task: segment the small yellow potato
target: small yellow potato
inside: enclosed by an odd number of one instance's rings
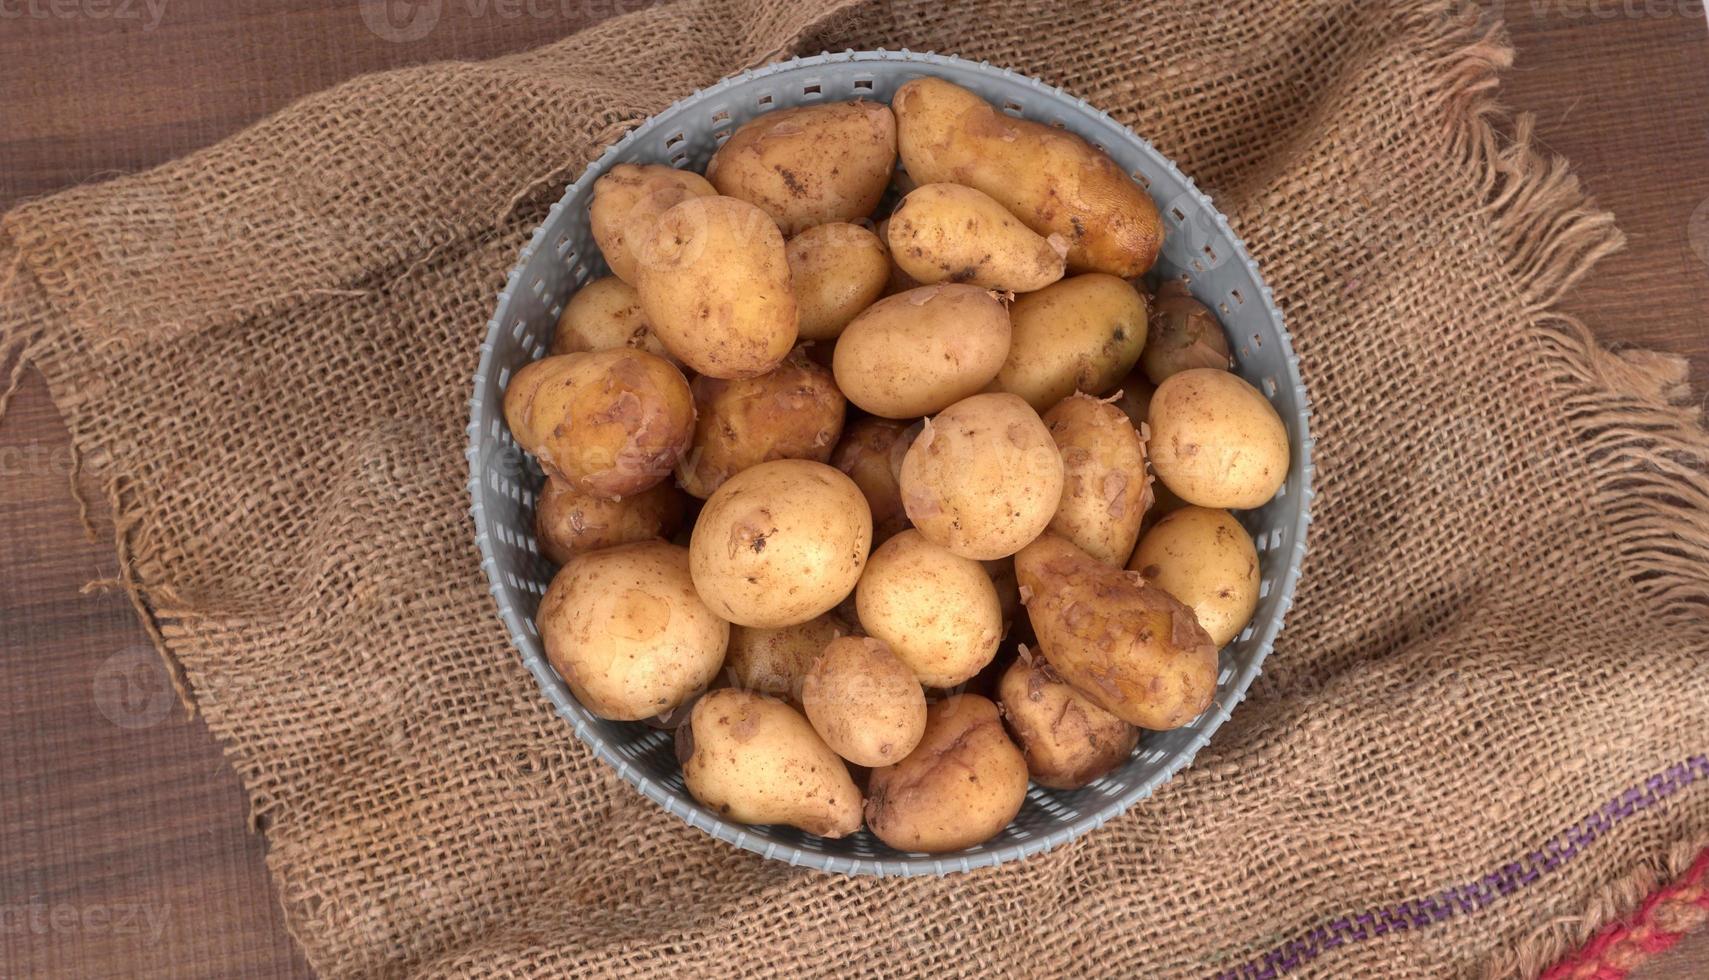
[[[636,348],[678,363],[651,331],[634,288],[616,276],[607,276],[585,283],[567,302],[555,330],[550,350],[552,355],[626,348]]]
[[[1032,780],[1044,787],[1067,790],[1080,788],[1125,763],[1138,743],[1139,729],[1106,711],[1063,681],[1042,658],[1035,658],[1023,646],[1020,656],[1004,673],[999,683],[999,700],[1003,715],[1023,750]]]
[[[755,378],[730,380],[699,376],[691,384],[698,416],[693,443],[676,468],[678,481],[685,491],[704,500],[730,477],[758,463],[778,459],[806,459],[828,462],[841,434],[847,403],[836,387],[830,370],[809,360],[799,348],[773,370]]]
[[[849,401],[871,414],[894,419],[912,419],[938,411],[985,388],[1001,368],[1010,346],[1009,313],[994,294],[978,287],[958,284],[940,284],[922,287],[882,299],[854,319],[840,336],[832,359],[836,382]]]
[[[912,278],[922,283],[957,282],[999,290],[1026,292],[1042,289],[1062,278],[1065,269],[1066,239],[1059,234],[1046,238],[1031,231],[988,194],[956,184],[940,183],[923,185],[907,195],[888,219],[887,242],[898,266]]]
[[[1132,724],[1152,730],[1169,730],[1189,723],[1209,706],[1215,693],[1218,668],[1217,648],[1190,608],[1136,574],[1101,563],[1062,538],[1048,533],[1016,555],[1016,569],[1024,601],[1043,657],[1066,682],[1103,709]]]
[[[913,673],[891,650],[884,641],[870,637],[842,637],[829,643],[806,674],[801,697],[806,715],[815,730],[838,755],[857,766],[874,767],[895,764],[907,756],[919,742],[926,728],[927,708],[923,689]]]
[[[973,677],[993,659],[1003,636],[1002,606],[995,585],[979,562],[956,555],[911,529],[898,533],[873,553],[855,591],[858,617],[866,632],[886,642],[894,653],[926,687],[950,688]]]
[[[1148,450],[1152,467],[1159,480],[1186,502],[1209,508],[1244,509],[1259,507],[1270,500],[1286,479],[1290,461],[1288,434],[1278,414],[1262,393],[1235,374],[1215,368],[1196,368],[1173,374],[1159,386],[1150,404]]]
[[[615,546],[575,556],[553,579],[539,607],[536,621],[548,659],[579,702],[593,714],[612,720],[639,720],[665,713],[709,686],[724,660],[730,626],[706,607],[697,595],[690,576],[687,549],[661,541],[645,541]]]
[[[661,215],[640,257],[637,289],[645,315],[655,335],[684,365],[703,375],[727,379],[753,377],[773,369],[796,344],[798,314],[784,241],[775,224],[755,206],[730,197],[690,198]]]
[[[1036,292],[1017,297],[1010,309],[1012,341],[1008,356],[997,378],[998,389],[1020,395],[1040,413],[1077,391],[1100,395],[1114,388],[1133,368],[1147,340],[1147,307],[1143,295],[1123,279],[1100,273],[1088,273],[1065,279]]]
[[[1145,513],[1151,503],[1151,477],[1147,474],[1145,448],[1137,432],[1121,409],[1085,394],[1075,394],[1059,403],[1042,417],[1062,454],[1066,474],[1061,499],[1048,528],[1104,563],[1120,567],[1134,550]]]
[[[705,178],[693,172],[655,164],[618,164],[595,182],[590,207],[590,230],[613,274],[631,285],[636,284],[639,263],[634,253],[650,236],[660,217],[673,206],[692,197],[711,197],[718,193]]]
[[[615,545],[658,538],[670,539],[684,526],[688,502],[681,491],[669,482],[662,482],[647,490],[616,500],[601,498],[579,493],[561,479],[548,477],[535,509],[535,532],[541,554],[554,564],[565,565],[574,555]]]
[[[664,359],[630,347],[613,350],[549,356],[524,366],[512,379],[504,395],[503,410],[513,436],[521,448],[537,457],[543,469],[580,493],[613,499],[641,492],[662,481],[689,446],[694,430],[694,403],[688,384],[679,370]]]
[[[889,106],[876,102],[850,101],[772,110],[741,125],[711,158],[705,175],[719,193],[750,202],[767,212],[786,235],[827,223],[855,221],[869,216],[878,205],[889,184],[896,162],[896,120]]]
[[[1227,371],[1231,364],[1229,344],[1223,328],[1211,310],[1192,296],[1185,280],[1170,280],[1159,288],[1150,316],[1150,334],[1140,360],[1144,373],[1153,385],[1159,385],[1170,376],[1193,368],[1214,368]]]
[[[775,629],[732,626],[724,667],[729,686],[781,698],[796,704],[800,704],[802,684],[812,664],[832,641],[854,632],[848,623],[834,613],[828,613],[803,623]]]
[[[799,337],[804,340],[833,341],[855,317],[883,296],[890,278],[891,260],[885,244],[869,229],[853,223],[832,223],[809,228],[788,241],[786,251],[799,311]]]
[[[1045,424],[1023,399],[1009,393],[984,393],[960,400],[926,423],[904,457],[899,479],[907,516],[924,537],[961,556],[978,560],[998,559],[1015,553],[1045,530],[1058,508],[1064,483],[1064,461]]]
[[[1251,620],[1259,599],[1260,572],[1257,553],[1252,537],[1228,511],[1188,506],[1166,515],[1145,533],[1127,567],[1193,609],[1198,621],[1219,648],[1231,642]]]
[[[873,545],[874,549],[908,526],[908,519],[901,500],[899,472],[903,456],[918,430],[914,425],[898,420],[870,417],[859,420],[848,427],[832,455],[831,464],[849,476],[861,490],[869,505],[873,520]]]
[[[685,786],[694,798],[724,819],[747,825],[784,824],[822,837],[841,838],[859,830],[862,823],[862,797],[843,761],[829,748],[800,713],[783,702],[750,692],[722,689],[709,692],[695,704],[688,724],[678,729],[677,755],[682,765]]]
[[[730,622],[751,627],[777,628],[801,623],[830,611],[852,591],[866,564],[871,536],[871,517],[866,501],[851,479],[828,465],[806,460],[779,460],[758,464],[727,480],[708,500],[692,532],[690,551],[694,585],[709,607]]]
[[[944,80],[928,77],[911,80],[898,90],[892,103],[897,118],[899,155],[908,174],[921,184],[948,182],[973,187],[993,197],[1040,236],[1062,235],[1069,242],[1068,264],[1071,271],[1099,271],[1130,279],[1151,268],[1161,248],[1164,231],[1157,208],[1145,191],[1111,159],[1074,134],[1047,125],[1004,115],[974,93]]]
[[[894,849],[938,854],[973,847],[995,837],[1016,817],[1025,798],[1028,782],[1026,759],[1005,733],[997,705],[980,695],[959,694],[929,706],[925,734],[912,753],[895,765],[874,769],[869,779],[866,821],[873,834]]]

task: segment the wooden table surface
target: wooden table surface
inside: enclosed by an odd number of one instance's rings
[[[29,376],[0,431],[0,714],[0,976],[298,976],[309,972],[286,934],[264,865],[266,841],[248,830],[245,796],[217,743],[199,721],[183,718],[126,599],[116,594],[80,595],[83,584],[116,573],[112,547],[85,539],[67,489],[70,459],[66,432],[38,376]],[[145,168],[208,144],[303,95],[363,72],[446,58],[479,59],[544,43],[644,0],[580,0],[574,3],[427,3],[442,14],[425,38],[393,42],[368,27],[363,18],[380,0],[6,0],[0,4],[0,208],[72,184]],[[1504,5],[1519,56],[1502,94],[1509,105],[1536,113],[1541,142],[1572,160],[1586,183],[1617,216],[1631,243],[1565,304],[1611,343],[1648,346],[1689,355],[1699,398],[1709,391],[1709,39],[1700,0],[1651,0],[1647,3],[1531,0]],[[1709,976],[1709,935],[1697,935],[1638,974],[1653,979]]]

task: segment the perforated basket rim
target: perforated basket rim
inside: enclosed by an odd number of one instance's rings
[[[1247,248],[1209,198],[1165,156],[1105,112],[1058,88],[1008,69],[946,55],[881,49],[804,56],[734,75],[682,99],[644,121],[611,146],[571,183],[524,247],[501,292],[481,350],[470,401],[468,489],[482,569],[513,646],[560,717],[570,724],[573,734],[645,796],[683,821],[715,838],[768,858],[828,872],[888,876],[941,875],[991,866],[1045,852],[1097,828],[1122,813],[1186,767],[1248,693],[1291,608],[1305,552],[1313,492],[1313,444],[1309,427],[1310,404],[1284,319]],[[1275,615],[1262,625],[1257,650],[1207,711],[1196,737],[1151,775],[1049,833],[979,852],[929,855],[892,852],[893,856],[869,859],[822,852],[758,838],[741,825],[721,820],[623,759],[592,729],[590,721],[529,635],[524,615],[508,600],[483,498],[481,453],[492,418],[486,413],[484,396],[494,370],[495,351],[515,291],[532,256],[545,245],[546,234],[584,182],[618,162],[637,144],[662,132],[661,118],[719,97],[732,88],[754,80],[848,62],[891,64],[926,70],[938,66],[1002,76],[1031,90],[1064,114],[1081,114],[1108,122],[1145,155],[1174,177],[1237,251],[1234,257],[1259,286],[1261,309],[1274,328],[1298,410],[1286,423],[1298,434],[1299,500],[1293,523],[1294,546],[1281,576]]]

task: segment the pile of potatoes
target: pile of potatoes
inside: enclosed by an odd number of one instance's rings
[[[536,512],[540,553],[560,567],[537,612],[546,655],[582,705],[598,716],[674,729],[687,791],[723,818],[840,838],[863,828],[903,851],[946,852],[977,845],[1002,831],[1020,810],[1028,785],[1076,789],[1124,764],[1146,730],[1175,729],[1204,712],[1215,694],[1219,649],[1246,627],[1258,602],[1259,568],[1253,541],[1230,512],[1269,501],[1289,468],[1288,435],[1266,398],[1233,373],[1223,328],[1181,281],[1145,286],[1164,234],[1152,199],[1109,158],[1069,132],[1008,116],[956,85],[926,77],[904,84],[890,105],[860,100],[770,111],[735,130],[701,175],[660,165],[616,165],[593,186],[591,230],[614,275],[587,283],[566,304],[549,355],[517,371],[503,398],[511,433],[548,475]],[[901,200],[879,214],[892,187]]]

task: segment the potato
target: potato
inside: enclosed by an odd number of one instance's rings
[[[682,765],[685,786],[695,799],[725,819],[744,824],[785,824],[822,837],[841,838],[861,829],[862,797],[842,760],[828,747],[799,712],[780,701],[748,692],[725,689],[709,692],[695,704],[688,724],[678,729],[677,755]]]
[[[730,627],[699,599],[690,576],[688,550],[659,540],[619,545],[575,556],[553,579],[539,606],[536,622],[549,661],[584,707],[599,717],[615,720],[638,720],[665,713],[708,686],[723,663]]]
[[[1088,273],[1062,280],[1039,291],[1018,297],[1010,308],[1012,342],[1005,362],[997,377],[998,389],[1020,395],[1040,413],[1077,391],[1100,395],[1114,388],[1133,367],[1147,340],[1147,311],[1145,298],[1125,280],[1099,273]]]
[[[959,400],[982,390],[997,374],[1010,348],[1009,314],[995,294],[975,286],[938,283],[882,299],[854,319],[839,338],[832,360],[837,384],[849,401],[870,413],[888,418],[909,419],[936,412]]]
[[[871,231],[857,224],[831,223],[810,228],[787,241],[786,252],[799,312],[799,337],[804,340],[825,341],[835,339],[856,316],[883,296],[890,277],[891,261],[886,245]]]
[[[1022,597],[1044,658],[1061,678],[1103,709],[1132,724],[1155,730],[1174,729],[1190,722],[1208,707],[1215,693],[1218,668],[1217,647],[1196,620],[1192,610],[1156,586],[1147,584],[1137,574],[1106,566],[1057,535],[1046,534],[1015,556]]]
[[[1158,385],[1174,374],[1194,368],[1214,368],[1227,371],[1232,364],[1227,336],[1212,311],[1192,296],[1185,280],[1170,280],[1160,287],[1150,315],[1150,335],[1140,360],[1144,373],[1153,385]]]
[[[1137,744],[1140,730],[1101,708],[1062,680],[1042,658],[1035,658],[1023,647],[1020,656],[1004,673],[999,683],[999,698],[1002,714],[1023,750],[1031,779],[1044,787],[1067,790],[1081,788],[1127,761]]]
[[[873,545],[874,549],[909,525],[900,495],[899,472],[903,455],[917,433],[916,427],[903,421],[879,418],[864,418],[849,426],[832,454],[831,463],[851,478],[861,490],[867,501],[873,518]]]
[[[957,282],[999,290],[1027,292],[1044,288],[1062,278],[1065,269],[1066,239],[1059,235],[1046,238],[1032,232],[989,195],[969,187],[947,183],[925,184],[907,195],[888,219],[887,242],[898,266],[912,278],[922,283]]]
[[[732,687],[778,697],[799,705],[802,685],[810,667],[831,641],[854,632],[848,623],[834,613],[828,613],[803,623],[775,629],[732,626],[723,672]]]
[[[693,172],[655,164],[617,164],[595,182],[589,212],[591,233],[613,274],[633,286],[638,280],[639,260],[635,253],[649,238],[661,215],[688,198],[716,196],[717,192],[705,178]]]
[[[926,728],[927,708],[924,693],[914,674],[882,640],[869,637],[843,637],[830,642],[808,670],[802,690],[802,701],[807,718],[822,738],[839,756],[859,766],[876,767],[899,763],[919,742]]]
[[[875,230],[877,236],[885,245],[889,260],[889,276],[884,293],[886,297],[920,287],[921,283],[910,276],[896,264],[894,254],[889,252],[888,241],[889,218],[879,221]]]
[[[796,343],[798,316],[784,240],[766,214],[748,203],[727,197],[692,198],[663,213],[649,237],[636,286],[646,316],[656,336],[682,363],[700,374],[726,379],[752,377],[773,369]]]
[[[1072,271],[1099,271],[1125,278],[1141,275],[1152,266],[1162,246],[1163,227],[1156,207],[1143,188],[1109,158],[1076,135],[1043,124],[1002,115],[974,93],[941,79],[927,77],[908,82],[897,91],[892,103],[897,119],[899,152],[907,173],[921,184],[948,182],[970,186],[992,196],[1040,236],[1062,235],[1069,242],[1068,265]]]
[[[946,688],[962,683],[980,671],[994,656],[1004,633],[1000,599],[991,578],[979,562],[954,554],[911,529],[899,533],[872,554],[855,592],[859,621],[868,633],[886,642],[894,653],[927,687]]]
[[[691,535],[690,556],[695,586],[710,608],[733,623],[753,627],[776,628],[802,623],[834,608],[854,587],[865,567],[871,536],[871,516],[867,505],[854,481],[830,466],[806,460],[780,460],[758,464],[730,478],[709,498]]]
[[[664,359],[637,349],[623,349],[550,356],[524,366],[512,379],[504,395],[503,407],[507,423],[520,448],[536,456],[545,471],[566,481],[576,492],[609,499],[638,493],[662,481],[688,447],[694,431],[694,401],[682,373]]]
[[[934,704],[928,710],[925,734],[914,750],[899,763],[871,771],[865,820],[876,837],[897,850],[933,853],[956,851],[977,845],[999,834],[1014,819],[1025,799],[1028,784],[1026,759],[1005,733],[996,704],[978,695],[960,694]]]
[[[1144,427],[1148,430],[1147,420],[1151,399],[1156,389],[1144,375],[1142,369],[1137,367],[1121,382],[1118,399],[1114,402],[1128,417],[1132,425],[1138,430]],[[1142,431],[1142,439],[1148,434]]]
[[[1192,609],[1198,621],[1219,648],[1231,642],[1250,621],[1258,605],[1260,576],[1257,551],[1249,533],[1228,511],[1189,506],[1164,516],[1144,535],[1127,566]]]
[[[842,432],[846,402],[834,384],[831,371],[807,359],[799,348],[774,370],[751,379],[723,380],[700,375],[691,384],[698,415],[693,443],[676,468],[679,483],[688,493],[704,499],[735,474],[761,462],[782,458],[828,461]]]
[[[535,532],[541,554],[555,564],[564,565],[576,554],[626,543],[674,536],[685,522],[687,504],[682,492],[670,483],[663,482],[647,490],[616,500],[605,499],[578,493],[560,478],[548,477],[535,508]]]
[[[1075,394],[1048,411],[1043,418],[1062,454],[1065,477],[1061,500],[1048,528],[1104,563],[1120,567],[1134,550],[1144,515],[1152,500],[1144,446],[1137,432],[1121,409],[1087,395]]]
[[[1048,429],[1026,402],[1013,394],[985,393],[963,399],[928,421],[905,455],[900,473],[901,494],[908,517],[924,537],[963,557],[984,560],[1011,556],[1043,532],[1058,508],[1064,481],[1064,463]]]
[[[551,354],[562,354],[617,349],[627,347],[640,349],[678,364],[675,359],[651,331],[634,287],[614,276],[607,276],[587,282],[570,297],[557,324],[550,349]]]
[[[817,225],[865,219],[878,206],[889,184],[896,162],[896,121],[890,107],[878,102],[852,101],[773,110],[742,124],[713,155],[705,174],[720,193],[755,204],[769,214],[785,234],[794,234]]]
[[[1150,404],[1148,450],[1155,475],[1184,501],[1204,507],[1239,509],[1259,507],[1271,499],[1287,477],[1290,458],[1288,434],[1276,410],[1260,392],[1235,374],[1215,368],[1196,368],[1172,375],[1159,386]]]

